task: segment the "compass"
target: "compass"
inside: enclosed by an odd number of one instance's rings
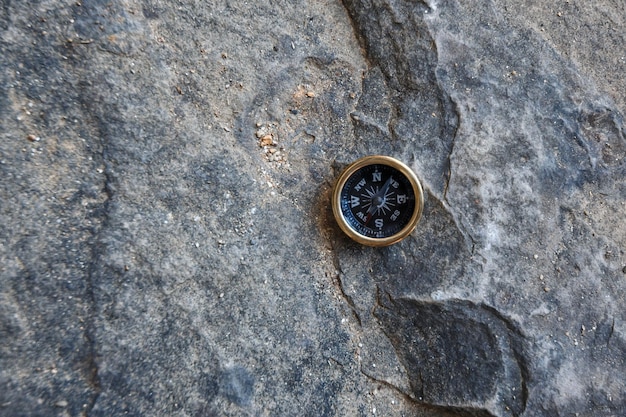
[[[411,169],[402,162],[387,156],[376,155],[362,158],[349,165],[341,175],[335,185],[332,200],[332,207],[335,218],[342,230],[352,239],[362,244],[370,246],[388,246],[405,238],[414,230],[421,216],[423,208],[423,192],[419,181]]]

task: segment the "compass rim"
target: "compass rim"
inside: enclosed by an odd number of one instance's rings
[[[404,239],[414,231],[422,215],[424,202],[423,191],[421,184],[415,173],[404,163],[392,157],[383,155],[371,155],[360,158],[346,167],[339,177],[334,187],[332,201],[332,207],[334,216],[341,229],[345,233],[352,239],[361,244],[369,246],[378,247],[388,246]],[[346,219],[341,209],[341,193],[346,183],[351,176],[362,168],[371,165],[378,165],[390,166],[398,171],[407,178],[413,190],[415,197],[415,205],[411,217],[405,226],[399,231],[390,236],[382,238],[376,238],[365,236],[354,229]]]

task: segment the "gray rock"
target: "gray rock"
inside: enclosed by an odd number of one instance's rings
[[[362,315],[371,311],[372,295],[379,290],[403,301],[402,308],[386,309],[380,326],[390,339],[406,371],[409,387],[398,386],[408,394],[428,404],[481,410],[492,415],[556,415],[577,414],[610,415],[624,413],[623,383],[614,370],[624,368],[623,356],[607,349],[598,354],[596,334],[600,328],[613,328],[600,339],[617,348],[624,345],[623,332],[613,325],[624,320],[622,306],[624,250],[625,185],[624,125],[620,109],[535,32],[503,17],[493,5],[476,7],[453,2],[424,4],[346,1],[371,63],[380,67],[392,96],[392,144],[407,159],[412,159],[430,194],[424,222],[410,242],[380,251],[373,256],[361,251],[341,254],[344,286]],[[476,301],[494,311],[501,320],[480,320],[482,331],[473,331]],[[514,341],[501,348],[490,344],[488,334],[504,334],[506,339],[530,341],[529,350],[517,349]],[[352,265],[362,258],[371,259],[368,279],[353,278],[364,269]],[[450,375],[452,366],[473,369],[474,375]],[[433,369],[439,357],[445,357],[437,381]],[[527,371],[502,372],[513,361]],[[617,227],[600,231],[595,226],[608,221]],[[432,109],[440,125],[432,124],[425,109]],[[387,380],[395,374],[391,367],[377,377]],[[422,342],[430,339],[447,341],[451,346]],[[476,337],[463,337],[460,322]],[[416,90],[431,92],[427,98],[412,93]],[[471,352],[490,358],[480,362]],[[427,137],[440,140],[432,146]],[[494,387],[511,387],[497,393]],[[451,302],[456,313],[447,312]],[[528,396],[518,388],[527,386]]]
[[[620,415],[626,413],[624,299],[626,185],[623,58],[624,28],[621,7],[606,0],[589,5],[519,4],[504,0],[478,4],[368,0],[317,3],[284,1],[167,3],[158,1],[14,2],[0,2],[0,415],[155,415],[198,416],[281,415],[487,416]],[[428,194],[422,221],[413,235],[397,245],[378,249],[361,247],[344,236],[334,222],[328,201],[335,177],[355,158],[374,153],[392,154],[413,166]]]
[[[526,381],[528,377],[523,339],[522,335],[513,323],[489,307],[458,300],[451,300],[441,303],[408,299],[394,300],[383,294],[379,298],[379,304],[374,312],[407,372],[411,387],[410,395],[414,400],[440,406],[451,407],[470,414],[487,409],[489,415],[520,414],[524,411],[528,395]],[[488,404],[483,406],[476,410],[477,404]]]

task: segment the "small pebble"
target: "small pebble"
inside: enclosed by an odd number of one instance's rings
[[[308,91],[306,94],[306,96],[310,98],[313,98],[317,95],[312,91]]]
[[[36,142],[40,140],[40,138],[35,135],[31,134],[30,133],[27,137],[27,141],[28,140],[32,142]]]
[[[68,406],[68,402],[64,400],[62,400],[55,403],[56,408],[57,407],[64,408]]]
[[[274,144],[273,137],[271,134],[267,134],[262,137],[261,138],[260,142],[260,146],[267,146],[272,145]]]

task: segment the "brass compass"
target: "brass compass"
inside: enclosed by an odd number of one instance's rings
[[[340,176],[333,190],[332,207],[335,218],[341,229],[352,239],[362,244],[370,246],[386,246],[398,242],[408,236],[415,228],[421,216],[423,208],[423,192],[420,182],[412,170],[405,164],[391,157],[379,155],[363,157],[349,165]]]

